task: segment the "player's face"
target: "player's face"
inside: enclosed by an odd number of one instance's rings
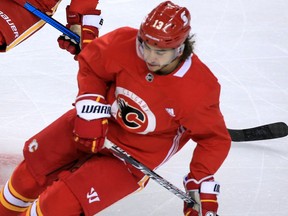
[[[175,68],[175,67],[178,63],[177,59],[178,55],[176,49],[166,48],[167,49],[155,47],[143,42],[142,44],[143,52],[143,58],[149,70],[153,72],[158,72],[163,74],[172,72]]]

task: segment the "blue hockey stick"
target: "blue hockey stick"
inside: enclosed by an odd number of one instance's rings
[[[24,5],[24,9],[25,8],[32,13],[52,26],[57,29],[65,35],[66,35],[70,38],[74,40],[78,43],[80,43],[80,36],[73,32],[69,29],[64,26],[64,25],[60,23],[56,20],[39,10],[35,7],[29,3],[27,1]]]

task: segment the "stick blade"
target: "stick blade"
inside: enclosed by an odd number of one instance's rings
[[[232,141],[236,142],[253,141],[263,140],[279,138],[284,137],[288,135],[288,126],[283,122],[275,122],[277,123],[273,123],[256,127],[245,129],[228,129],[229,132],[231,137]]]

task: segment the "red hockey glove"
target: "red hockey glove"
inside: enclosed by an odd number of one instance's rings
[[[72,39],[65,35],[61,35],[58,39],[58,43],[60,48],[66,50],[72,54],[75,55],[79,54],[80,51],[89,43],[95,38],[98,37],[99,32],[98,29],[100,29],[103,24],[103,20],[101,16],[100,17],[101,11],[99,10],[94,10],[88,11],[84,14],[83,15],[73,11],[70,11],[70,6],[66,6],[66,13],[67,23],[69,23],[65,26],[80,36],[80,44],[78,44]]]
[[[79,150],[90,153],[95,153],[99,151],[103,148],[106,135],[108,127],[108,122],[107,118],[110,117],[110,112],[111,108],[110,105],[107,105],[103,97],[99,95],[91,94],[87,94],[78,97],[75,104],[77,112],[77,116],[75,120],[74,127],[74,139],[76,143]]]
[[[209,176],[198,181],[192,178],[188,178],[188,176],[187,175],[184,179],[184,184],[186,191],[192,198],[192,199],[196,201],[198,205],[190,206],[186,203],[184,203],[184,207],[183,211],[185,216],[216,216],[217,214],[218,207],[217,196],[220,192],[220,185],[216,182],[214,180],[213,176]]]

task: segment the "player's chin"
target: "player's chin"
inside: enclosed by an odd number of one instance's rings
[[[162,68],[158,65],[155,65],[147,63],[146,62],[147,68],[148,66],[149,71],[154,72],[159,70],[160,69]]]

